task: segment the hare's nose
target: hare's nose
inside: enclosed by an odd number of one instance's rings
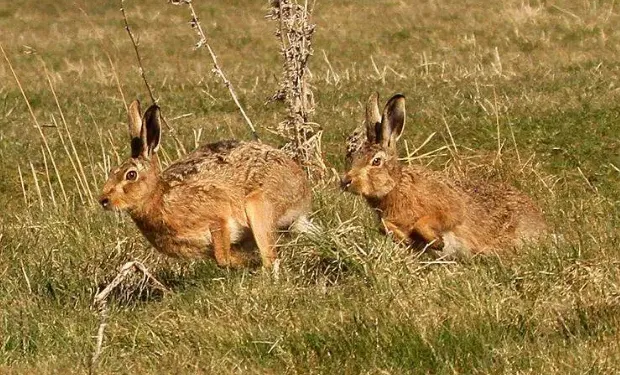
[[[103,208],[108,208],[109,204],[110,204],[110,200],[106,197],[101,197],[99,200],[99,202]]]
[[[352,182],[352,181],[351,177],[346,174],[342,176],[341,181],[341,187],[344,191],[345,190],[349,187]]]

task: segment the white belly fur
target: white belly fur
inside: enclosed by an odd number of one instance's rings
[[[246,236],[249,231],[249,228],[244,226],[236,221],[234,218],[229,218],[227,223],[230,234],[230,240],[231,244],[235,244],[240,242]],[[204,235],[203,240],[205,241],[207,246],[211,246],[213,241],[212,240],[211,232],[207,231]]]
[[[280,217],[278,219],[276,224],[279,229],[288,229],[288,227],[295,223],[298,218],[305,213],[304,209],[297,207],[288,210]]]
[[[249,228],[243,225],[231,217],[228,220],[228,227],[230,234],[230,242],[234,244],[234,243],[238,243],[245,237],[249,230]]]

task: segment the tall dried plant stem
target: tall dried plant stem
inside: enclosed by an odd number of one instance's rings
[[[99,323],[100,322],[97,333],[96,340],[96,344],[95,349],[91,358],[89,373],[91,375],[95,374],[99,359],[103,349],[103,342],[105,330],[107,326],[108,312],[107,300],[103,300],[98,306]]]
[[[311,176],[323,177],[326,169],[322,159],[321,144],[322,129],[316,123],[312,123],[309,119],[314,110],[314,100],[308,79],[308,61],[313,52],[312,41],[315,25],[310,23],[309,19],[311,11],[308,7],[307,1],[301,4],[296,0],[271,0],[271,7],[267,17],[279,23],[275,33],[279,40],[283,59],[283,72],[278,91],[271,100],[282,100],[287,104],[287,119],[280,123],[275,132],[289,140],[289,144],[284,147],[290,150],[304,165]]]
[[[140,75],[144,82],[150,97],[152,103],[157,103],[150,84],[146,76],[145,70],[143,67],[142,59],[139,51],[137,42],[135,37],[129,25],[127,16],[124,7],[124,0],[120,0],[121,6],[120,10],[123,16],[125,30],[126,30],[132,43],[136,56],[138,64],[139,70]],[[186,150],[182,143],[176,135],[176,129],[170,125],[165,117],[161,114],[161,119],[171,135],[178,147],[177,151],[182,151],[179,153],[185,154]]]
[[[227,88],[233,100],[240,111],[252,134],[253,140],[259,140],[259,137],[253,124],[247,115],[240,102],[236,94],[232,84],[223,71],[218,62],[217,56],[208,42],[206,35],[199,21],[191,0],[170,0],[169,2],[174,5],[187,4],[189,8],[192,17],[191,24],[195,29],[200,38],[194,47],[197,49],[204,47],[208,50],[213,64],[213,72],[220,77]]]
[[[115,289],[127,278],[131,271],[142,273],[146,279],[150,280],[154,283],[155,287],[167,293],[168,289],[152,275],[144,264],[138,261],[130,261],[123,265],[112,282],[96,295],[93,302],[93,306],[97,308],[100,322],[97,332],[95,349],[91,358],[89,374],[95,374],[99,358],[103,350],[103,342],[105,330],[107,324],[108,314],[107,299],[111,292]]]

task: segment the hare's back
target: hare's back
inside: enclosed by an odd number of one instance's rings
[[[163,178],[170,183],[176,183],[191,180],[213,178],[217,179],[218,171],[222,168],[229,168],[229,158],[231,153],[239,146],[240,142],[232,140],[228,140],[204,145],[187,154],[168,166],[163,173]]]
[[[498,182],[482,182],[468,181],[460,186],[475,203],[478,212],[470,212],[479,218],[483,217],[488,222],[490,227],[495,229],[496,235],[507,236],[516,240],[530,238],[536,238],[546,230],[546,224],[541,211],[529,196],[510,185]]]
[[[173,185],[190,180],[205,180],[224,183],[232,187],[236,186],[241,187],[248,193],[260,187],[279,186],[286,189],[290,184],[299,187],[306,183],[302,168],[282,151],[262,143],[227,140],[203,145],[172,164],[164,172],[164,179]]]
[[[475,201],[477,206],[483,207],[488,213],[497,212],[501,213],[505,211],[510,213],[527,212],[538,209],[527,195],[510,185],[500,182],[495,182],[468,180],[466,181],[459,181],[457,185],[462,190],[473,200]]]
[[[305,174],[300,165],[289,157],[284,151],[262,144],[248,142],[231,155],[236,165],[244,166],[246,172],[244,184],[246,194],[251,194],[255,192],[260,192],[265,200],[270,202],[274,213],[278,220],[278,226],[285,227],[291,224],[297,217],[306,213],[310,210],[311,202],[311,189]]]
[[[266,201],[270,202],[275,216],[278,217],[278,226],[285,227],[291,224],[297,217],[306,213],[310,210],[311,202],[311,188],[304,172],[299,164],[292,159],[283,151],[264,144],[253,142],[248,142],[241,145],[230,154],[230,162],[234,169],[240,171],[239,175],[244,177],[242,182],[246,194],[260,193]]]

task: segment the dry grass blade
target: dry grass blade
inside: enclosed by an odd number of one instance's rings
[[[91,202],[95,202],[96,201],[89,185],[83,165],[81,159],[80,154],[77,149],[73,140],[73,137],[69,128],[65,125],[65,129],[71,150],[75,159],[75,163],[77,167],[76,173],[83,182],[83,186],[85,194],[87,194]]]
[[[577,169],[581,177],[582,177],[586,184],[594,193],[598,194],[598,190],[597,189],[590,181],[585,175],[580,167],[577,167]]]
[[[22,172],[21,169],[21,168],[18,164],[18,171],[21,189],[22,190],[24,202],[26,206],[28,206],[28,202],[26,190]]]
[[[31,284],[30,279],[27,274],[24,266],[23,261],[20,260],[21,270],[25,281],[30,295],[31,293],[32,295],[32,288]]]
[[[85,203],[84,202],[81,191],[87,192],[87,182],[83,179],[81,174],[80,174],[76,160],[74,160],[75,154],[72,154],[67,145],[64,137],[62,133],[62,128],[57,122],[54,116],[52,116],[52,121],[54,124],[58,135],[64,150],[67,156],[72,167],[73,173],[76,189],[80,192],[81,202]],[[69,135],[69,130],[66,123],[63,123],[65,132]]]
[[[104,50],[105,51],[111,70],[112,70],[115,81],[116,84],[124,106],[125,106],[126,111],[128,111],[128,107],[126,99],[119,78],[117,70],[108,52]]]
[[[436,149],[426,152],[422,154],[416,155],[417,150],[413,153],[404,158],[400,159],[401,160],[405,161],[410,162],[414,160],[428,158],[428,157],[437,156],[440,152],[444,150],[449,149],[449,146],[445,145]]]
[[[39,200],[40,209],[43,210],[44,208],[44,204],[40,187],[36,171],[32,163],[32,162],[29,163],[31,170],[31,171],[35,185],[36,190]]]
[[[46,179],[50,193],[50,197],[53,205],[56,209],[57,205],[53,185],[51,181],[48,164],[47,162],[47,158],[45,155],[45,151],[43,147],[41,147],[41,154],[42,154],[45,171]]]
[[[59,172],[55,159],[50,149],[49,145],[45,136],[41,129],[41,127],[37,125],[41,138],[42,136],[43,143],[47,152],[50,157],[51,162],[55,173],[59,183],[65,204],[68,204],[68,199],[64,184]],[[63,122],[66,128],[66,123],[63,112],[61,108],[55,91],[50,77],[45,64],[41,58],[40,60],[45,74],[56,104],[61,116]]]
[[[497,95],[495,89],[493,89],[494,100],[494,104],[493,106],[495,118],[497,137],[497,152],[496,161],[500,163],[501,165],[502,159],[501,160],[502,155],[502,151],[503,145],[501,135],[500,122],[498,102]]]
[[[449,136],[452,147],[451,151],[455,156],[458,155],[458,150],[457,145],[453,137],[453,135],[449,125],[444,115],[442,115],[442,120],[447,131]]]
[[[522,163],[520,154],[516,138],[515,137],[514,130],[511,122],[509,121],[508,120],[509,131],[510,129],[511,136],[513,143],[514,149],[515,147],[515,152],[517,157],[517,161],[520,167],[521,165],[522,167]]]

